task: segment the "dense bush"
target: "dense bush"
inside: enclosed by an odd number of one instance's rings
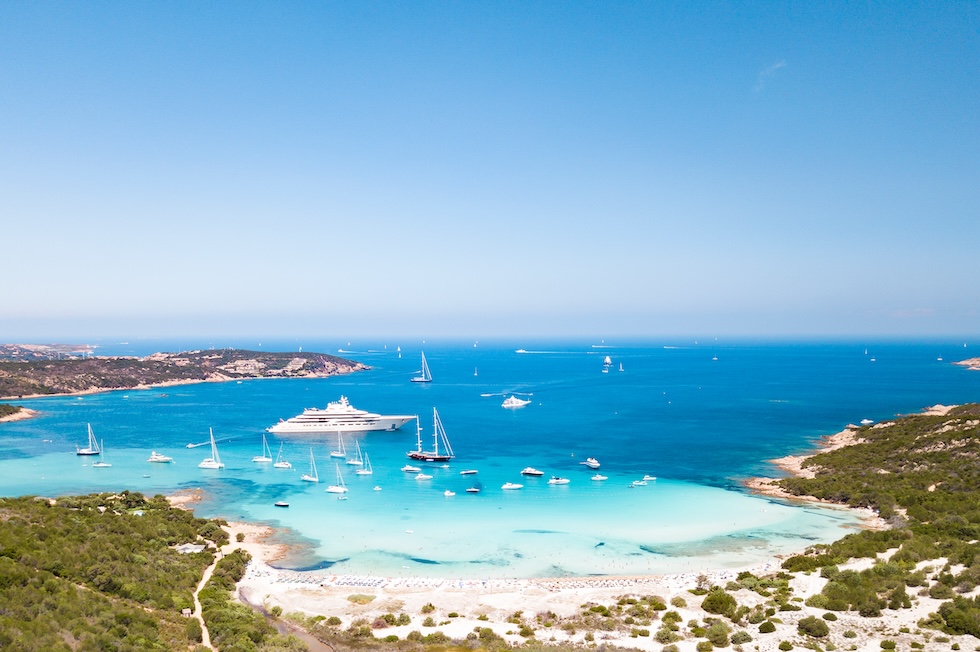
[[[815,637],[826,637],[829,633],[829,627],[825,621],[814,616],[810,616],[802,619],[798,622],[798,630],[800,634]]]
[[[736,599],[733,596],[721,589],[713,589],[707,595],[703,601],[701,606],[706,612],[731,617],[735,612],[738,606]]]

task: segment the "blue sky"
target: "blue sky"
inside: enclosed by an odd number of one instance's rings
[[[980,5],[974,2],[892,3],[312,2],[270,3],[0,2],[0,269],[5,280],[0,305],[0,339],[112,335],[399,335],[483,337],[518,335],[654,336],[658,334],[923,336],[980,333]]]

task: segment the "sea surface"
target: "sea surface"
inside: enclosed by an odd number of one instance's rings
[[[750,494],[739,485],[742,478],[778,473],[766,460],[812,448],[818,438],[865,419],[881,421],[938,403],[955,404],[980,400],[980,374],[951,363],[976,355],[978,343],[969,341],[889,342],[675,341],[636,342],[528,341],[485,342],[179,341],[99,342],[98,354],[143,355],[154,352],[221,347],[328,352],[368,364],[372,370],[330,379],[270,379],[198,384],[13,401],[41,412],[36,419],[0,424],[0,495],[59,495],[130,489],[149,495],[201,488],[205,497],[195,510],[201,515],[267,523],[281,528],[279,538],[294,545],[282,567],[361,575],[486,578],[681,573],[758,565],[853,531],[858,519],[848,510],[786,504]],[[457,457],[448,465],[424,464],[429,481],[400,470],[417,441],[414,422],[395,432],[362,433],[345,437],[349,450],[356,441],[369,456],[375,473],[363,477],[328,455],[337,445],[335,434],[309,439],[267,435],[274,457],[280,449],[293,466],[289,471],[251,462],[261,452],[264,429],[311,406],[322,407],[343,395],[356,407],[386,414],[419,414],[427,449],[431,442],[433,408],[437,408]],[[75,456],[75,447],[86,443],[87,423],[104,443],[107,468],[93,468],[93,458]],[[196,465],[209,454],[208,437],[212,428],[225,469],[205,471]],[[423,349],[433,376],[431,384],[412,383]],[[324,491],[340,470],[349,489],[346,501]],[[532,401],[520,409],[502,409],[501,401],[512,394]],[[174,457],[174,464],[150,464],[145,460],[155,450]],[[601,461],[602,482],[580,462],[591,456]],[[321,482],[302,482],[299,476],[310,471],[311,449]],[[545,472],[539,479],[520,476],[526,465]],[[570,479],[568,485],[548,485],[552,474]],[[522,483],[523,490],[502,491],[504,482]],[[645,475],[656,476],[644,486],[630,486]],[[478,469],[477,475],[460,476],[461,469]]]

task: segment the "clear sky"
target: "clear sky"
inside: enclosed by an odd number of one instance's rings
[[[398,335],[484,337],[499,335],[931,335],[980,333],[980,5],[976,2],[367,2],[21,2],[0,2],[0,340],[105,335]]]

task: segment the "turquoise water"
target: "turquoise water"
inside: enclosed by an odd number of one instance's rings
[[[643,342],[601,347],[579,342],[435,343],[221,342],[241,348],[335,352],[373,366],[371,371],[332,379],[262,380],[194,385],[17,401],[43,413],[40,418],[0,425],[0,495],[59,494],[130,489],[150,494],[200,487],[207,493],[199,514],[267,522],[288,528],[286,538],[302,545],[284,565],[295,568],[328,568],[331,572],[390,576],[505,577],[682,572],[749,565],[845,534],[855,518],[843,511],[789,506],[746,494],[738,485],[740,478],[774,472],[764,461],[808,447],[815,438],[865,418],[881,420],[930,405],[980,401],[980,375],[950,363],[974,355],[963,342],[891,343],[745,342]],[[336,479],[332,435],[315,441],[268,436],[274,456],[281,442],[292,471],[250,462],[260,452],[263,429],[309,406],[322,406],[344,394],[357,407],[383,413],[421,415],[425,434],[431,434],[431,409],[436,406],[458,457],[448,468],[430,464],[431,480],[421,481],[399,470],[416,440],[413,423],[394,433],[362,433],[356,437],[373,462],[374,476],[358,476],[341,463],[350,498],[341,502],[323,490]],[[92,468],[92,459],[74,456],[75,444],[85,444],[87,422],[105,442],[108,468]],[[188,348],[203,343],[157,342],[136,345],[104,343],[99,353],[137,354]],[[196,467],[210,449],[185,445],[206,442],[212,426],[226,469],[209,472]],[[423,347],[435,380],[430,384],[411,384]],[[595,455],[609,480],[594,483],[580,460]],[[504,396],[519,391],[533,403],[515,411],[499,407]],[[321,483],[301,483],[313,447]],[[146,463],[152,449],[175,457],[172,466]],[[529,465],[543,470],[543,478],[521,478],[519,471]],[[506,481],[524,483],[522,491],[506,492],[499,487]],[[547,485],[551,474],[570,478],[568,486]],[[628,486],[647,473],[658,478],[642,487]],[[608,373],[601,372],[606,354],[614,361]],[[459,476],[463,468],[478,468],[477,476]],[[272,506],[278,499],[290,502],[288,510]],[[464,493],[476,483],[480,494]]]

